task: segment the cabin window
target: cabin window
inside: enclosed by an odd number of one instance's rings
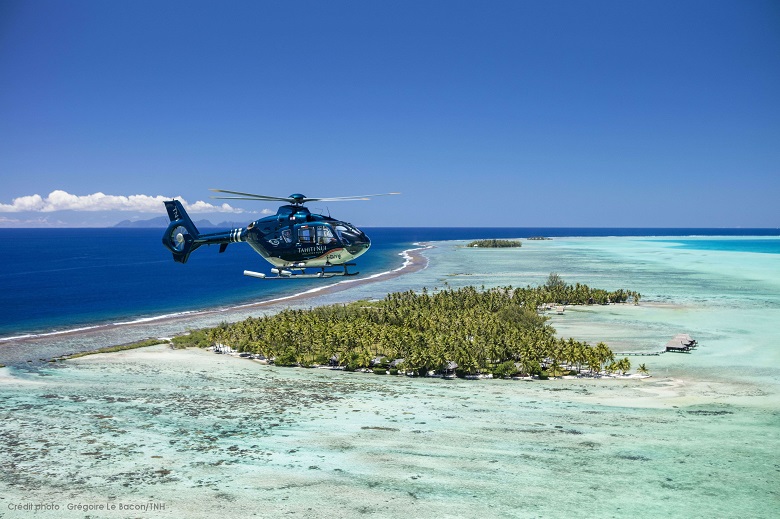
[[[332,232],[330,228],[326,226],[316,226],[316,236],[317,244],[326,245],[332,243],[335,239]]]
[[[298,231],[299,242],[303,244],[310,244],[314,243],[314,233],[312,228],[308,227],[301,227]]]

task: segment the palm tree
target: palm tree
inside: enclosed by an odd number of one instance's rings
[[[595,351],[599,367],[604,364],[614,361],[614,354],[605,343],[599,342],[595,347]]]
[[[563,372],[562,372],[559,364],[557,359],[553,359],[550,365],[550,374],[552,377],[556,377],[561,376]]]

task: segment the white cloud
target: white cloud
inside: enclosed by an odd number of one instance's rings
[[[107,195],[100,192],[87,195],[74,195],[62,190],[54,190],[45,199],[37,194],[14,198],[11,204],[0,204],[0,213],[32,212],[77,211],[131,211],[149,213],[159,213],[164,212],[163,201],[175,198],[181,201],[187,211],[193,213],[254,213],[240,208],[233,207],[226,203],[217,206],[204,201],[200,201],[190,204],[180,197],[137,195],[124,196],[120,195]]]

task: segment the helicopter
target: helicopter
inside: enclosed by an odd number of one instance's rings
[[[377,196],[396,195],[401,193],[390,193],[344,197],[310,198],[298,193],[285,197],[277,197],[217,189],[211,191],[236,196],[212,196],[213,199],[219,199],[286,202],[273,215],[250,222],[246,227],[205,234],[200,233],[179,200],[164,201],[170,222],[162,238],[163,245],[172,253],[175,262],[186,263],[191,253],[202,245],[219,245],[219,253],[223,253],[229,244],[245,242],[273,266],[271,277],[261,272],[245,270],[243,275],[263,279],[300,278],[327,278],[335,276],[354,276],[359,272],[350,272],[348,268],[356,265],[353,260],[365,253],[371,244],[367,235],[351,224],[331,217],[312,213],[303,205],[307,202],[322,201],[322,202],[364,200]],[[307,269],[319,270],[315,274],[308,273]]]

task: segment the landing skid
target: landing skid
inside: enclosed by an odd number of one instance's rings
[[[329,267],[312,267],[290,266],[282,269],[272,268],[270,276],[263,273],[253,271],[245,270],[243,275],[268,280],[277,279],[308,279],[317,278],[322,279],[340,276],[353,276],[359,274],[359,272],[349,272],[348,267],[357,265],[354,263],[345,263],[340,265]],[[335,267],[343,267],[343,271],[326,271],[326,268],[333,268]],[[306,273],[306,270],[319,270],[319,272],[313,273]]]

